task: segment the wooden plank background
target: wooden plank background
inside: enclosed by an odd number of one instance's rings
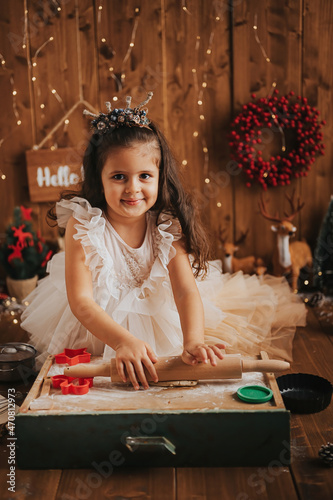
[[[241,231],[249,230],[247,239],[237,255],[242,256],[254,253],[269,263],[275,242],[269,223],[258,214],[257,204],[261,189],[257,186],[247,189],[243,175],[237,175],[230,162],[227,137],[232,119],[254,92],[261,98],[268,94],[274,80],[282,94],[292,91],[308,98],[310,105],[317,106],[327,123],[324,129],[325,155],[317,159],[308,177],[293,182],[288,189],[281,187],[269,189],[270,207],[282,211],[285,204],[284,194],[294,187],[307,204],[296,220],[298,238],[306,238],[313,248],[333,190],[333,151],[330,139],[333,125],[332,93],[333,79],[333,3],[329,0],[291,0],[287,3],[274,0],[126,0],[14,0],[0,3],[0,87],[2,99],[2,112],[0,116],[0,168],[7,178],[0,181],[0,233],[4,232],[15,205],[24,204],[33,207],[35,223],[47,239],[55,239],[57,231],[46,224],[45,217],[49,203],[30,203],[26,171],[25,152],[39,144],[42,148],[73,147],[82,152],[89,137],[89,123],[81,114],[87,103],[95,110],[104,109],[104,102],[115,96],[123,104],[126,95],[132,95],[134,103],[140,101],[150,89],[155,95],[149,107],[149,114],[163,129],[179,161],[187,187],[192,190],[207,224],[217,256],[221,258],[221,250],[216,234],[220,225],[228,228],[230,237],[238,237]],[[253,24],[256,18],[258,27],[258,34],[271,62],[266,61],[254,36]]]

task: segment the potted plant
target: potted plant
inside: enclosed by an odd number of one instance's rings
[[[40,236],[39,231],[35,232],[32,227],[32,222],[31,215],[32,209],[21,206],[14,208],[13,217],[13,222],[7,227],[5,240],[0,249],[0,263],[4,269],[6,274],[6,281],[9,294],[21,300],[33,290],[36,285],[38,278],[46,274],[46,265],[52,254],[52,251],[47,246],[44,239]]]

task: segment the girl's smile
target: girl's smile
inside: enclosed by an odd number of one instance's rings
[[[110,221],[115,223],[124,222],[133,222],[144,215],[156,202],[158,195],[158,185],[159,175],[158,160],[147,145],[138,144],[130,148],[120,148],[115,150],[106,161],[101,176],[104,193],[107,205],[107,214]]]

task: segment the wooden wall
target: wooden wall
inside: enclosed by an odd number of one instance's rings
[[[333,2],[326,0],[208,0],[13,0],[0,2],[0,52],[3,57],[0,69],[1,108],[0,118],[0,168],[7,178],[0,181],[0,233],[4,229],[16,204],[33,205],[36,222],[46,238],[53,238],[56,233],[45,222],[46,204],[30,204],[26,172],[25,151],[36,145],[43,147],[73,147],[82,152],[89,135],[88,121],[81,114],[87,103],[96,110],[104,109],[104,102],[115,96],[123,103],[126,95],[132,95],[135,103],[144,98],[148,90],[153,90],[154,97],[149,106],[149,114],[163,129],[182,167],[187,186],[194,191],[213,235],[220,225],[228,227],[231,236],[239,236],[240,232],[249,229],[248,237],[239,254],[244,256],[250,252],[269,260],[274,244],[274,236],[270,230],[270,224],[258,214],[257,204],[261,187],[246,188],[243,176],[231,169],[227,135],[232,119],[254,92],[259,98],[268,95],[274,80],[282,94],[292,90],[308,99],[311,105],[318,107],[327,123],[324,132],[326,155],[317,159],[308,177],[291,183],[306,203],[296,222],[299,237],[305,237],[313,247],[333,189],[332,163],[333,155],[331,140],[333,124]],[[286,188],[281,187],[268,190],[271,209],[284,209]],[[259,37],[271,61],[266,61],[254,36],[253,26],[256,15]],[[221,251],[215,238],[215,246],[219,256]],[[18,127],[15,109],[22,123]],[[14,99],[12,94],[14,88],[18,92]],[[122,85],[117,84],[123,74]]]

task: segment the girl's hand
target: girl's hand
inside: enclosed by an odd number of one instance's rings
[[[206,363],[210,362],[212,366],[216,366],[217,362],[217,358],[222,359],[224,358],[220,350],[225,348],[225,344],[220,344],[210,345],[202,343],[198,343],[192,342],[184,345],[184,349],[182,355],[182,359],[184,363],[192,365],[201,362]]]
[[[153,363],[157,362],[157,357],[149,345],[142,341],[133,337],[133,339],[127,340],[119,345],[116,349],[116,365],[118,373],[125,383],[127,380],[127,375],[135,390],[139,389],[138,378],[145,390],[149,387],[144,370],[144,366],[151,376],[154,382],[158,382],[158,378],[156,370]]]

